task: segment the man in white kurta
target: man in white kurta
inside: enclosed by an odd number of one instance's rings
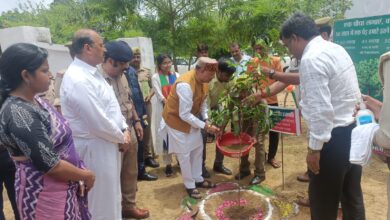
[[[120,172],[121,164],[120,155],[120,151],[126,150],[129,140],[126,121],[122,115],[121,110],[113,90],[108,84],[101,74],[97,70],[96,65],[102,62],[103,58],[104,48],[102,40],[98,34],[91,30],[81,30],[76,32],[72,44],[75,50],[76,57],[67,70],[61,86],[61,104],[63,114],[68,121],[72,130],[76,149],[86,166],[94,172],[96,176],[96,180],[94,188],[88,193],[89,209],[92,215],[92,219],[113,220],[121,219],[121,205]]]
[[[190,71],[178,78],[169,95],[163,113],[163,123],[166,122],[166,130],[168,134],[169,148],[169,153],[175,153],[179,161],[184,184],[189,195],[194,198],[200,198],[200,194],[195,187],[209,188],[215,186],[211,182],[205,181],[202,176],[202,159],[203,145],[201,131],[202,128],[211,133],[215,133],[220,130],[216,127],[210,125],[207,120],[207,83],[211,81],[214,77],[217,64],[216,60],[204,57],[199,59],[196,69]],[[200,113],[205,120],[205,122],[195,117]]]

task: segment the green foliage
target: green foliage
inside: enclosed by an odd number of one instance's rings
[[[301,11],[315,18],[326,16],[334,18],[343,18],[345,11],[352,6],[351,0],[217,0],[133,0],[56,0],[48,7],[41,3],[33,4],[31,0],[27,0],[17,9],[3,13],[0,17],[0,27],[11,27],[23,25],[48,27],[51,31],[53,43],[64,43],[70,40],[75,30],[82,28],[92,28],[97,30],[108,40],[124,37],[144,36],[151,37],[153,41],[155,53],[169,53],[174,56],[193,57],[197,43],[205,43],[209,45],[211,55],[218,56],[227,54],[228,45],[232,42],[239,42],[243,48],[249,48],[251,41],[259,36],[266,35],[274,42],[273,48],[278,51],[282,51],[283,46],[277,44],[279,37],[279,28],[281,24],[288,16],[297,11]]]
[[[127,37],[142,36],[143,32],[135,27],[135,23],[138,17],[131,12],[135,10],[135,6],[136,1],[104,0],[84,0],[80,1],[74,0],[56,0],[47,8],[41,3],[35,5],[29,0],[15,10],[3,13],[0,17],[0,27],[26,26],[47,27],[50,29],[53,43],[65,43],[69,41],[75,31],[81,28],[91,28],[100,32],[107,40],[115,39],[121,37]]]
[[[218,102],[220,108],[211,111],[210,119],[212,123],[220,127],[225,127],[230,121],[232,129],[232,132],[237,135],[250,129],[249,127],[243,127],[244,122],[250,121],[251,122],[256,122],[256,135],[260,132],[267,132],[271,127],[268,112],[266,104],[259,104],[255,106],[245,105],[242,102],[243,99],[259,91],[260,90],[261,82],[266,79],[265,75],[255,73],[255,70],[250,72],[243,72],[237,77],[231,80],[228,90],[224,92],[226,94],[219,96],[221,97]],[[248,61],[247,66],[248,67],[255,64]],[[260,73],[261,67],[259,66],[257,71]]]
[[[363,60],[358,63],[357,62],[356,68],[360,89],[363,94],[366,94],[376,98],[376,99],[381,100],[382,100],[382,85],[379,79],[378,72],[378,59],[370,59],[366,60]]]

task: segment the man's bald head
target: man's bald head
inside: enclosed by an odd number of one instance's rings
[[[89,44],[89,45],[93,44],[93,37],[94,37],[99,34],[97,33],[93,30],[89,29],[80,29],[74,33],[72,41],[72,46],[73,52],[77,55],[82,53],[83,48],[85,44]]]
[[[95,31],[90,29],[80,29],[74,33],[72,41],[72,50],[77,57],[82,60],[93,66],[99,64],[103,61],[103,57],[105,50],[102,39],[99,34]]]

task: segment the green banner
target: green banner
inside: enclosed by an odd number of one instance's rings
[[[344,47],[351,57],[354,62],[358,76],[360,88],[363,94],[367,94],[381,100],[382,98],[381,84],[378,75],[378,58],[384,53],[390,50],[390,15],[385,15],[381,16],[378,16],[341,20],[335,22],[333,38],[334,38],[334,42]]]
[[[383,16],[378,16],[362,18],[350,19],[336,21],[334,27],[334,36],[333,34],[334,42],[343,46],[348,52],[352,58],[355,63],[372,58],[379,58],[380,55],[390,50],[390,15],[385,15]]]

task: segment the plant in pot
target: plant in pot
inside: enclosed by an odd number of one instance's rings
[[[263,102],[255,105],[246,105],[242,103],[243,99],[263,89],[268,90],[261,84],[266,80],[267,80],[265,75],[261,73],[261,68],[260,61],[269,63],[269,56],[262,57],[260,54],[247,63],[247,71],[243,71],[239,76],[231,80],[228,89],[222,93],[218,102],[220,108],[211,111],[211,123],[223,128],[230,122],[232,133],[228,133],[217,139],[217,144],[223,142],[225,137],[236,141],[226,141],[222,145],[228,149],[225,149],[236,153],[235,158],[239,152],[241,156],[246,145],[253,143],[253,140],[248,139],[249,134],[246,134],[253,124],[256,124],[255,129],[255,134],[250,134],[256,136],[261,132],[267,133],[271,126],[271,120],[268,119],[272,113],[268,111],[267,104]],[[232,154],[228,155],[224,152],[221,152],[228,156],[234,156]],[[251,122],[249,126],[245,122]]]

